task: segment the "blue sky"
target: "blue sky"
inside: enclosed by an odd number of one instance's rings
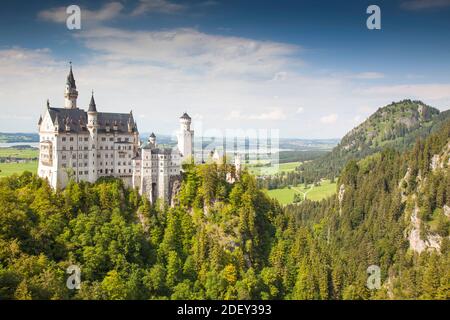
[[[450,0],[330,1],[219,1],[209,0],[187,1],[151,0],[129,1],[8,1],[2,1],[0,20],[0,131],[35,131],[36,123],[48,97],[54,106],[63,106],[63,90],[69,60],[73,61],[75,75],[80,92],[79,101],[81,106],[88,105],[91,88],[95,90],[97,104],[102,111],[127,112],[133,108],[141,132],[173,133],[179,113],[187,110],[206,131],[233,129],[279,129],[281,137],[316,138],[340,137],[381,106],[404,98],[419,99],[442,110],[450,108]],[[65,8],[71,4],[80,5],[82,12],[82,30],[67,30]],[[382,30],[367,30],[366,25],[366,9],[372,3],[381,7]]]

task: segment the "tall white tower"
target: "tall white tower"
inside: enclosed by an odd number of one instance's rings
[[[185,161],[189,159],[192,159],[194,155],[193,151],[193,147],[194,131],[190,129],[191,123],[191,117],[185,112],[180,118],[180,130],[178,134],[178,148],[182,156],[182,161]]]
[[[97,179],[97,151],[98,119],[98,115],[94,98],[93,91],[91,98],[88,111],[88,122],[87,127],[89,131],[90,135],[90,148],[91,152],[89,152],[89,164],[93,166],[89,168],[89,182],[94,183]]]
[[[70,71],[68,76],[67,77],[65,92],[64,96],[65,98],[65,108],[68,109],[76,109],[77,107],[77,102],[78,92],[76,89],[76,85],[72,70],[72,65],[70,62]]]

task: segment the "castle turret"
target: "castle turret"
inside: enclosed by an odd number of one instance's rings
[[[88,110],[88,128],[95,128],[97,125],[97,117],[98,113],[97,112],[96,105],[94,97],[93,92],[92,93],[91,98]]]
[[[154,133],[152,133],[149,138],[148,142],[151,149],[157,148],[156,147],[156,137]]]
[[[185,161],[194,156],[193,151],[193,147],[194,131],[190,129],[191,123],[191,117],[185,112],[180,118],[180,130],[178,134],[178,148],[182,156],[182,160]]]
[[[65,98],[65,108],[68,109],[76,109],[77,107],[77,102],[78,92],[76,89],[76,84],[73,73],[72,69],[72,65],[70,63],[70,71],[68,76],[67,77],[65,92],[64,96]]]
[[[98,127],[98,116],[93,90],[92,92],[91,98],[90,102],[87,114],[88,114],[88,123],[87,127],[89,131],[90,135],[90,141],[91,151],[89,154],[89,159],[92,164],[92,168],[97,168],[98,163],[97,152],[97,139],[98,131],[97,133]],[[94,169],[89,172],[89,181],[93,183],[97,180],[97,171],[98,170]]]

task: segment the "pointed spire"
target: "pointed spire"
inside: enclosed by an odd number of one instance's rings
[[[72,69],[72,63],[70,60],[70,70],[69,74],[67,78],[67,85],[71,88],[72,88],[76,89],[76,85]]]
[[[97,112],[96,105],[94,98],[94,92],[92,89],[92,93],[91,100],[89,106],[88,112]]]
[[[47,100],[47,109],[51,108],[50,107],[50,103],[48,98]]]

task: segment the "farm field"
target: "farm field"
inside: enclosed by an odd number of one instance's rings
[[[273,166],[262,166],[248,165],[247,167],[252,174],[257,175],[273,175],[277,173],[284,172],[290,172],[294,171],[296,167],[300,166],[301,162],[290,162],[286,163],[280,163],[278,168],[277,168]]]
[[[25,148],[27,149],[15,148],[0,148],[0,158],[14,157],[18,158],[29,159],[36,158],[39,156],[39,152],[37,149]]]
[[[31,162],[23,163],[0,163],[0,177],[4,177],[9,176],[16,173],[19,174],[23,173],[25,171],[29,171],[33,173],[37,172],[38,165],[38,161],[29,161]]]
[[[333,183],[328,180],[323,180],[320,186],[315,186],[309,185],[306,189],[304,185],[300,185],[295,187],[279,189],[267,190],[268,195],[273,198],[277,199],[280,203],[284,205],[288,204],[293,203],[295,194],[299,194],[302,200],[304,199],[306,194],[306,199],[315,201],[319,201],[332,195],[336,193],[336,183]]]

